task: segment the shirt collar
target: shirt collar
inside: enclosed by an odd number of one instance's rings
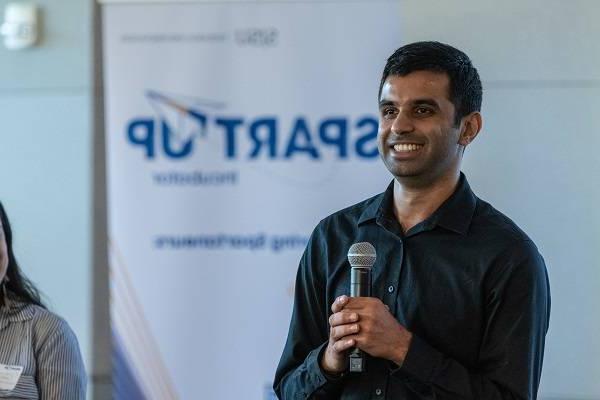
[[[464,174],[461,172],[457,187],[452,195],[430,216],[418,225],[421,229],[418,231],[432,229],[437,225],[461,234],[465,234],[469,228],[476,206],[476,196],[472,191]],[[393,195],[394,181],[392,180],[385,192],[378,196],[365,209],[362,213],[358,221],[359,225],[364,222],[382,217],[387,218],[394,218],[393,207]]]
[[[432,225],[438,225],[461,234],[465,234],[468,230],[476,207],[477,199],[470,187],[464,174],[461,172],[458,184],[455,191],[428,219]]]
[[[359,225],[367,221],[375,219],[381,216],[387,216],[388,212],[392,212],[393,216],[393,210],[392,206],[393,202],[393,196],[394,180],[392,180],[385,191],[381,194],[375,197],[371,203],[364,209],[359,218],[358,223]]]
[[[34,308],[30,304],[26,303],[8,297],[4,299],[6,300],[6,305],[2,306],[0,310],[0,329],[4,327],[10,323],[23,321],[28,320],[33,318],[34,312]]]

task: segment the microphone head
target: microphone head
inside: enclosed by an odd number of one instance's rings
[[[376,258],[376,251],[374,247],[371,243],[367,242],[360,242],[358,243],[354,243],[349,249],[347,257],[351,267],[355,267],[370,268],[374,265]]]

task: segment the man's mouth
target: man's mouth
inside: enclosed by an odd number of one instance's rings
[[[393,145],[393,149],[397,152],[410,152],[419,150],[424,146],[420,144],[409,144],[403,143],[401,144],[397,144]]]

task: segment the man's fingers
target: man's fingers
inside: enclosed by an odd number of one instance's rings
[[[340,325],[335,327],[330,328],[330,340],[337,341],[342,338],[346,336],[358,333],[360,328],[358,324],[348,324],[344,325]]]
[[[339,340],[334,343],[332,347],[337,352],[343,352],[355,346],[355,340],[346,338],[346,339]]]
[[[349,299],[349,297],[345,295],[343,295],[336,298],[331,307],[332,313],[336,313],[342,310],[344,306],[348,303]]]
[[[329,318],[329,323],[332,327],[336,326],[341,325],[357,322],[359,319],[358,313],[354,312],[348,312],[342,311],[332,314]]]

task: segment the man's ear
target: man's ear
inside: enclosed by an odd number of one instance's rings
[[[468,145],[473,141],[480,131],[482,127],[482,117],[480,112],[473,112],[463,118],[463,126],[461,134],[458,143],[466,147]]]

